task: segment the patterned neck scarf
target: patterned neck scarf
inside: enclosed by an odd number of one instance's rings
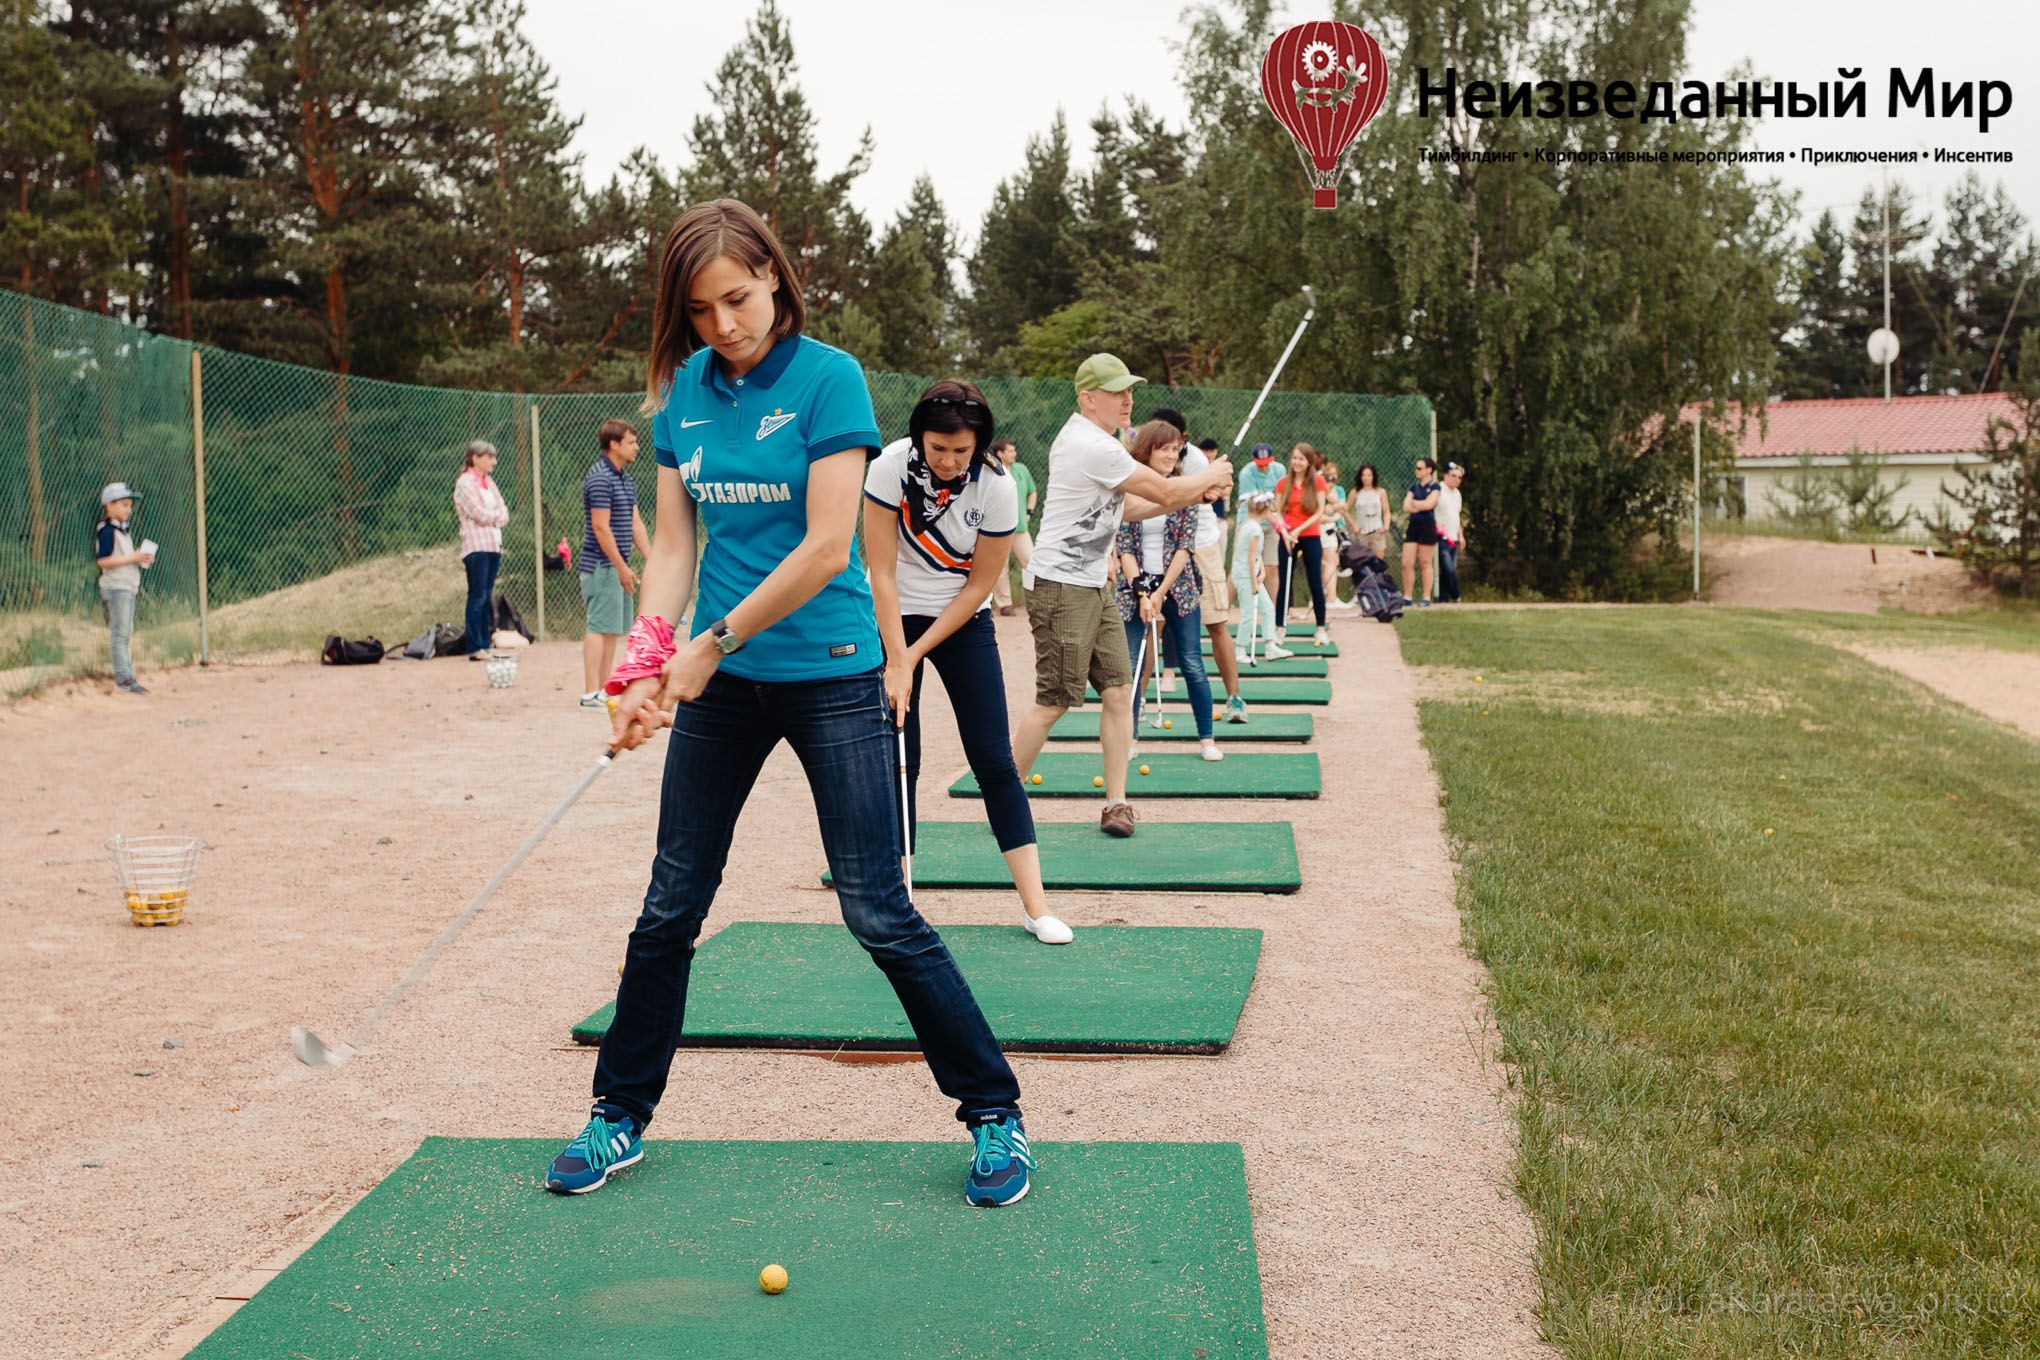
[[[906,470],[905,488],[910,527],[916,532],[922,532],[933,526],[952,506],[968,484],[978,464],[975,458],[958,477],[945,481],[937,478],[918,446],[910,445],[910,453]]]

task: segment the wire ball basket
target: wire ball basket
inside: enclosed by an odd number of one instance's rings
[[[516,677],[519,661],[517,654],[513,651],[491,651],[486,655],[485,668],[489,685],[493,689],[507,689],[513,685]]]
[[[105,844],[120,881],[132,923],[138,926],[174,925],[181,923],[193,883],[200,852],[212,848],[198,838],[185,835],[115,836]]]

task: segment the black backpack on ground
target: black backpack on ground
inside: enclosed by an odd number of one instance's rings
[[[534,636],[513,604],[500,594],[494,598],[492,632],[508,629],[520,635],[528,642],[535,641]]]
[[[331,635],[326,640],[321,653],[321,663],[331,665],[361,665],[378,664],[384,657],[387,650],[380,640],[373,638],[354,640],[344,639],[338,635]]]

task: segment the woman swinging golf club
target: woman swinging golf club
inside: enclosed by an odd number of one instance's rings
[[[997,641],[989,606],[994,589],[1006,571],[1012,535],[1021,523],[1015,481],[991,450],[994,420],[980,390],[967,382],[944,380],[927,389],[911,413],[908,437],[889,446],[871,465],[865,481],[864,533],[879,631],[885,645],[885,693],[904,729],[907,851],[911,855],[917,818],[916,784],[920,765],[920,696],[924,661],[932,662],[951,700],[967,758],[982,791],[991,826],[1020,896],[1027,930],[1047,945],[1071,942],[1072,930],[1047,910],[1034,823],[1012,752]]]
[[[846,924],[895,988],[935,1079],[975,1138],[965,1195],[972,1205],[1007,1205],[1026,1193],[1032,1161],[1020,1120],[1017,1083],[949,950],[913,907],[901,876],[899,817],[893,795],[894,746],[871,598],[855,546],[857,491],[879,437],[863,373],[854,357],[802,335],[805,310],[790,262],[764,221],[744,203],[724,199],[690,207],[662,246],[648,376],[658,481],[657,528],[626,658],[607,684],[619,697],[613,744],[632,750],[661,725],[672,726],[657,824],[657,852],[594,1073],[592,1118],[546,1173],[549,1190],[586,1193],[643,1156],[642,1136],[663,1093],[680,1036],[695,942],[720,880],[738,817],[766,759],[782,739],[794,748],[810,783],[830,871]],[[708,533],[691,636],[677,640],[673,627],[695,586],[697,515]]]

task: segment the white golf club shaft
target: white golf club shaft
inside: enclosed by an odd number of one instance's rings
[[[583,776],[573,789],[542,823],[532,831],[512,855],[487,882],[466,907],[440,934],[405,976],[368,1015],[349,1042],[349,1051],[359,1050],[415,983],[422,978],[437,958],[475,917],[497,889],[521,864],[601,773],[615,760],[616,751],[607,749]]]
[[[1151,725],[1159,729],[1163,725],[1164,707],[1162,684],[1163,678],[1163,662],[1161,653],[1160,622],[1159,617],[1150,621],[1149,626],[1153,642],[1152,650],[1154,665],[1153,670],[1156,687],[1156,704],[1150,719]]]
[[[1307,304],[1306,313],[1293,333],[1242,425],[1232,447],[1235,453],[1240,448],[1250,426],[1314,315],[1314,292],[1308,284],[1302,288]]]
[[[903,725],[896,728],[897,752],[903,839],[903,872],[906,889],[910,898],[913,894],[912,852],[914,827],[910,811],[906,749]]]

